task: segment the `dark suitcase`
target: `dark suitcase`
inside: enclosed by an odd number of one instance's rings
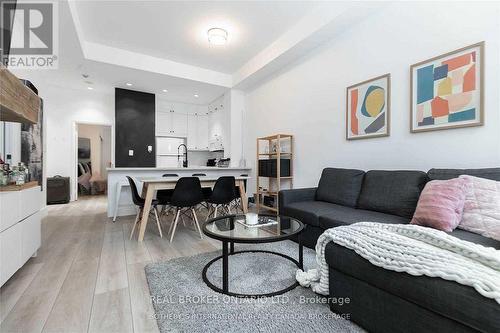
[[[62,177],[57,175],[57,176],[47,178],[47,205],[54,204],[64,204],[70,201],[70,177]]]

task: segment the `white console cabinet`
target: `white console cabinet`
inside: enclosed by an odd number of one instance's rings
[[[23,266],[30,257],[34,255],[41,245],[41,219],[42,215],[41,210],[43,206],[43,196],[40,187],[36,186],[24,190],[0,192],[0,286],[4,284],[17,270]]]

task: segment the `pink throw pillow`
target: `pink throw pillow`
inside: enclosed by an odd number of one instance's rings
[[[430,227],[447,232],[453,231],[459,224],[462,218],[467,187],[467,183],[464,179],[458,178],[447,180],[434,180],[427,183],[420,196],[414,216],[410,223],[413,224]]]
[[[466,192],[466,196],[462,220],[458,227],[462,229],[482,235],[493,239],[500,240],[500,182],[492,180],[476,177],[463,175],[459,177],[465,180],[467,185]]]

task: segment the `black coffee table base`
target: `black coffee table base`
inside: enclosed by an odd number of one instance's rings
[[[271,251],[259,250],[252,250],[234,251],[234,243],[229,244],[230,249],[228,249],[228,242],[223,242],[223,254],[213,259],[204,266],[202,273],[203,281],[214,291],[227,295],[237,297],[256,298],[278,296],[296,288],[300,284],[296,282],[285,288],[271,293],[259,294],[248,294],[234,293],[229,291],[229,285],[228,260],[230,255],[245,253],[264,253],[276,255],[284,258],[295,264],[298,268],[303,269],[303,249],[302,244],[299,244],[299,261],[287,255],[280,253]],[[222,288],[220,288],[211,283],[207,277],[207,271],[211,265],[222,258]]]

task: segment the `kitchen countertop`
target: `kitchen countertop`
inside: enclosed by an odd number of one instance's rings
[[[117,171],[173,171],[194,170],[192,171],[199,170],[252,170],[248,167],[219,167],[197,166],[192,166],[187,168],[181,167],[119,167],[107,168],[108,172]]]

